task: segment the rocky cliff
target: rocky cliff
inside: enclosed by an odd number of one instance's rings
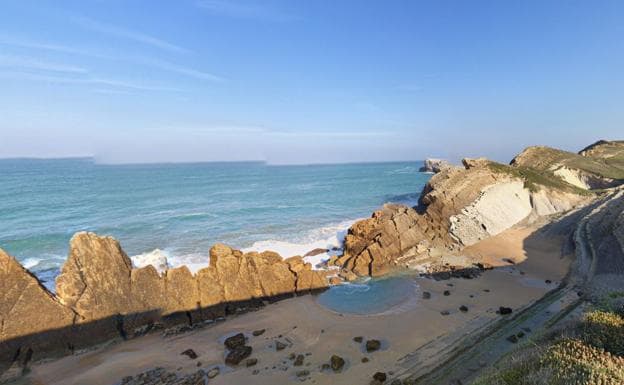
[[[422,193],[419,206],[414,208],[401,205],[387,205],[374,213],[371,218],[356,223],[350,228],[345,240],[344,254],[331,262],[343,269],[342,276],[352,279],[357,276],[379,276],[397,268],[434,261],[443,254],[456,253],[464,247],[501,232],[523,221],[567,211],[592,199],[592,194],[546,171],[554,167],[553,158],[546,160],[539,157],[533,162],[526,156],[521,154],[508,166],[490,161],[484,158],[463,160],[464,167],[448,167],[433,176]],[[534,150],[528,149],[522,154],[530,154]]]
[[[126,338],[142,333],[158,324],[164,327],[180,324],[193,325],[245,309],[261,306],[263,302],[322,289],[328,286],[325,272],[315,271],[298,256],[284,260],[274,252],[244,253],[219,243],[210,249],[210,265],[193,275],[185,266],[167,270],[161,275],[152,265],[134,269],[130,260],[115,239],[81,231],[71,239],[68,257],[56,281],[56,295],[51,293],[12,257],[0,249],[0,373],[10,365],[24,366],[28,361],[51,355],[63,354],[117,337]]]

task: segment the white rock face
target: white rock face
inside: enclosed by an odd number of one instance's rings
[[[470,245],[488,237],[498,234],[516,224],[528,216],[532,211],[531,197],[529,192],[522,181],[511,181],[500,183],[486,187],[475,201],[462,209],[461,214],[450,216],[450,234],[464,245]]]
[[[167,270],[170,266],[168,263],[167,257],[164,252],[158,249],[153,250],[153,251],[130,257],[135,268],[141,268],[150,265],[154,266],[159,273],[162,273]]]
[[[545,216],[570,210],[576,206],[583,198],[577,195],[573,194],[560,193],[552,191],[548,192],[541,190],[537,192],[531,193],[531,200],[535,213],[541,216]]]

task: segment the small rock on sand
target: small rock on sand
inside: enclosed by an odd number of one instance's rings
[[[459,308],[460,311],[466,313],[464,312],[468,312],[468,307],[464,305],[461,305]]]
[[[226,339],[225,338],[224,344],[227,348],[231,350],[237,348],[235,347],[243,346],[245,343],[246,339],[243,333],[239,333]]]
[[[363,357],[361,360],[362,363],[366,363],[369,362],[369,358],[367,357]]]
[[[387,377],[386,373],[382,372],[377,372],[373,375],[373,379],[382,383],[386,381]]]
[[[353,341],[357,343],[361,343],[363,341],[363,337],[361,336],[357,336],[353,338]]]
[[[192,349],[187,349],[181,353],[181,355],[185,355],[187,356],[191,359],[196,359],[198,356],[194,350]]]
[[[302,371],[297,371],[296,374],[297,377],[301,378],[309,376],[310,374],[309,370],[300,370]]]
[[[332,355],[330,359],[330,365],[333,371],[336,372],[340,371],[343,367],[344,367],[345,363],[344,359],[341,357],[336,355]]]
[[[506,307],[501,306],[500,308],[499,306],[499,314],[504,315],[511,314],[513,312],[512,308]]]
[[[220,371],[219,367],[215,367],[215,368],[210,369],[207,373],[208,378],[212,379],[213,378],[220,374]]]
[[[275,347],[276,351],[280,351],[286,348],[287,346],[286,344],[280,341],[275,341]]]
[[[366,341],[366,350],[367,352],[371,352],[376,351],[380,349],[381,345],[380,341],[375,339],[371,339]]]
[[[445,296],[450,296],[450,291],[446,290],[443,292],[444,297]]]
[[[244,359],[250,356],[252,352],[252,348],[249,346],[237,346],[236,348],[231,350],[226,357],[225,362],[229,365],[237,365]]]
[[[446,316],[450,314],[451,313],[447,310],[444,310],[440,312],[441,315]]]
[[[248,358],[245,362],[246,366],[248,367],[255,366],[257,364],[258,360],[257,358]]]
[[[425,299],[430,299],[431,297],[431,293],[426,291],[425,290],[422,294],[422,298]]]
[[[294,361],[293,365],[296,366],[302,366],[304,361],[304,355],[302,354],[298,354],[300,355],[297,355]]]
[[[257,330],[254,330],[252,333],[252,335],[256,337],[261,335],[265,333],[266,329],[261,329]]]

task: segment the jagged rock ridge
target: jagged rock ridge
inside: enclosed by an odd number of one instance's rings
[[[275,252],[244,253],[219,243],[210,249],[210,265],[194,275],[185,266],[166,270],[162,275],[151,265],[133,269],[131,261],[114,237],[100,237],[93,233],[82,232],[74,235],[70,242],[69,256],[56,280],[56,296],[51,293],[12,257],[0,249],[0,287],[2,295],[0,303],[0,373],[11,363],[45,357],[50,354],[63,354],[117,337],[127,338],[141,333],[156,324],[167,326],[183,323],[191,324],[213,319],[238,310],[260,306],[264,300],[272,300],[322,289],[329,285],[324,271],[315,271],[299,257],[284,260]]]

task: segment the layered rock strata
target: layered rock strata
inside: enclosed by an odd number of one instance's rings
[[[447,168],[432,177],[421,195],[419,207],[414,208],[395,204],[387,204],[373,214],[371,218],[357,222],[349,230],[345,240],[344,254],[331,262],[345,270],[344,277],[367,276],[379,276],[404,265],[433,260],[445,253],[458,251],[481,240],[497,234],[528,218],[564,212],[587,201],[589,197],[545,187],[532,190],[527,187],[524,179],[512,173],[498,172],[490,166],[494,163],[482,158],[479,159],[464,159],[464,168],[454,167]]]
[[[0,373],[10,365],[18,364],[23,367],[28,361],[51,355],[65,354],[116,337],[129,338],[155,325],[169,326],[182,323],[192,324],[214,319],[247,308],[261,306],[263,302],[322,289],[328,286],[325,272],[315,271],[298,256],[284,260],[275,252],[244,253],[219,243],[210,249],[210,265],[193,275],[185,266],[167,270],[161,275],[152,265],[133,269],[131,261],[115,239],[81,231],[71,239],[68,258],[56,280],[56,295],[51,293],[12,257],[0,249]]]

